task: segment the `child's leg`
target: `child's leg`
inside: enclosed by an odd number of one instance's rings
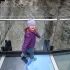
[[[29,61],[25,58],[27,57],[22,57],[21,59],[26,63]]]
[[[29,56],[30,58],[30,53],[29,52],[26,53],[28,58]]]
[[[36,58],[34,58],[34,48],[29,48],[28,51],[30,53],[29,56],[32,61],[36,60]]]
[[[29,57],[32,59],[33,57],[34,59],[34,49],[32,48],[28,48]]]
[[[21,59],[26,63],[29,61],[26,59],[27,55],[26,52],[27,54],[27,50],[26,48],[23,54],[25,55],[21,56]]]
[[[21,57],[26,57],[27,55],[26,56],[27,50],[26,48],[24,52],[24,53],[21,54]]]

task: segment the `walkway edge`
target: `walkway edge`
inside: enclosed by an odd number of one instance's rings
[[[5,57],[5,56],[2,56],[0,62],[0,70],[4,61]]]
[[[54,58],[52,54],[51,53],[50,57],[55,70],[59,70]]]

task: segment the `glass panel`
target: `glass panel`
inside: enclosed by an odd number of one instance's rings
[[[70,48],[70,20],[65,20],[63,21],[58,21],[58,23],[56,29],[54,40],[54,43],[53,44],[55,48],[54,50],[61,50],[65,49]]]
[[[59,70],[69,70],[70,68],[70,53],[60,53],[58,54],[54,54],[54,58],[58,67]]]
[[[38,59],[34,62],[31,62],[27,67],[29,69],[26,69],[26,67],[25,62],[24,64],[23,59],[22,61],[20,57],[6,57],[3,63],[1,70],[5,70],[3,69],[7,70],[11,70],[9,69],[14,70],[38,70],[36,69],[41,70],[45,69],[48,70],[54,70],[53,64],[52,63],[50,59],[50,56],[48,55],[36,55],[34,56]],[[43,61],[42,62],[42,60],[43,60]],[[47,60],[48,60],[48,61],[47,62]],[[44,66],[44,64],[45,64],[45,65]]]
[[[18,51],[21,50],[24,40],[25,29],[27,26],[27,21],[23,20],[25,21],[0,21],[0,40],[1,50],[7,49],[5,50],[9,49],[9,52],[11,50],[11,46],[12,46],[12,50],[14,51]],[[41,36],[40,40],[39,38],[36,39],[35,50],[39,50],[37,51],[43,50],[47,51],[47,47],[49,47],[53,45],[53,41],[55,30],[55,26],[56,28],[57,21],[50,21],[40,20],[36,20],[36,28],[38,29],[36,29],[40,36]],[[7,40],[10,40],[8,44],[7,41]],[[11,44],[10,42],[11,40]],[[46,41],[46,45],[45,43]]]
[[[68,37],[70,36],[69,33],[69,27],[68,29],[66,28],[70,25],[69,24],[67,25],[65,24],[66,22],[69,23],[69,21],[59,21],[60,18],[70,18],[69,13],[70,15],[70,7],[69,9],[70,5],[69,0],[56,0],[58,1],[52,0],[36,0],[38,1],[31,0],[27,1],[23,0],[8,0],[4,1],[1,1],[0,6],[0,19],[26,19],[30,18],[37,19],[53,19],[57,18],[59,20],[55,21],[35,21],[37,22],[37,26],[39,34],[41,35],[41,39],[37,39],[36,43],[36,47],[35,50],[42,50],[46,51],[44,50],[48,48],[43,46],[49,46],[50,44],[51,48],[51,50],[54,45],[54,50],[59,50],[57,49],[61,50],[64,49],[69,48],[69,44],[70,46],[69,42],[70,38]],[[12,50],[22,50],[20,49],[24,40],[23,36],[24,34],[24,30],[26,27],[26,21],[0,21],[1,25],[0,26],[0,47],[5,46],[6,39],[11,40],[12,46]],[[63,33],[67,33],[67,35],[65,34]],[[64,29],[66,30],[63,30]]]
[[[22,61],[20,57],[6,57],[2,65],[1,70],[5,70],[3,69],[8,70],[23,70],[23,69],[25,65],[23,61]]]

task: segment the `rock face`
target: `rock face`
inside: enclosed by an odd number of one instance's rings
[[[66,18],[64,17],[69,18],[70,16],[69,17],[70,13],[70,0],[7,0],[5,1],[1,1],[0,6],[0,19],[6,19],[4,18],[8,19],[12,18],[16,19],[14,18],[20,19],[18,18],[23,19],[33,18],[38,19],[44,19],[49,18],[47,19],[54,18],[58,18],[56,17],[62,18]],[[37,39],[35,47],[35,50],[43,50],[43,43],[45,39],[48,40],[50,40],[50,45],[53,45],[54,46],[54,50],[62,49],[67,48],[69,48],[70,44],[70,22],[68,21],[36,21],[37,25],[37,29],[40,35],[41,35],[41,39]],[[28,21],[0,21],[0,48],[3,44],[4,45],[5,38],[6,39],[11,40],[12,44],[13,51],[17,50],[21,50],[24,39],[24,30],[27,26],[26,22]]]

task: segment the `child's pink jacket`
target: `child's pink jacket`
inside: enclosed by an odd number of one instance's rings
[[[24,50],[27,48],[33,48],[35,46],[36,38],[36,37],[41,38],[39,34],[36,32],[37,33],[31,32],[31,31],[27,29],[24,36],[24,42],[22,46],[22,51],[24,54]]]

